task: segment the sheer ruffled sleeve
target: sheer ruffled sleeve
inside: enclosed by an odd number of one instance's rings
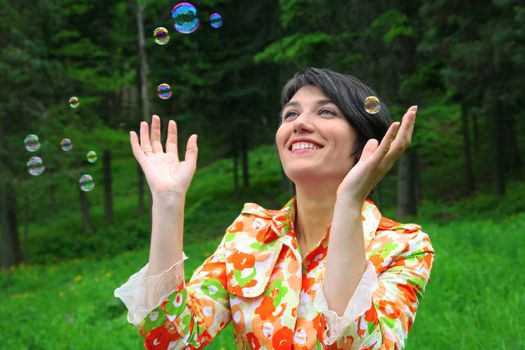
[[[183,259],[177,262],[166,270],[158,274],[147,277],[149,263],[142,268],[128,279],[128,281],[114,291],[114,296],[121,299],[128,310],[128,321],[136,326],[153,310],[159,306],[164,301],[173,293],[184,279],[184,261],[188,258],[183,252]]]
[[[321,287],[314,300],[314,306],[318,311],[324,315],[327,327],[327,334],[325,334],[325,340],[326,344],[331,344],[341,337],[345,329],[353,323],[358,316],[363,314],[372,306],[372,296],[373,292],[377,287],[377,275],[374,267],[372,263],[368,261],[367,268],[363,274],[359,283],[342,316],[338,316],[337,313],[329,309],[323,289]]]

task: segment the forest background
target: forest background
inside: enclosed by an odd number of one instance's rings
[[[131,153],[127,134],[154,113],[160,115],[165,127],[168,119],[177,120],[181,150],[192,133],[199,134],[198,169],[188,195],[185,216],[185,251],[191,258],[186,267],[187,276],[210,254],[245,202],[254,202],[278,210],[291,195],[273,143],[279,120],[279,96],[283,83],[298,70],[313,65],[354,75],[374,88],[397,121],[409,105],[419,105],[412,145],[372,195],[384,215],[399,221],[419,223],[429,234],[437,253],[432,276],[406,347],[414,349],[483,348],[520,349],[525,347],[519,320],[525,319],[525,297],[519,291],[525,280],[520,272],[525,266],[523,241],[525,218],[524,150],[525,118],[525,6],[521,1],[500,0],[471,2],[436,0],[409,1],[295,0],[266,1],[206,0],[195,2],[202,24],[193,34],[181,34],[172,29],[171,8],[177,3],[165,1],[54,0],[33,2],[0,0],[0,210],[2,222],[0,289],[0,348],[85,349],[140,349],[141,338],[126,320],[126,308],[112,296],[113,290],[146,263],[150,231],[150,200],[144,178]],[[41,176],[30,176],[25,168],[28,157],[42,156],[46,170]],[[43,147],[33,155],[25,150],[23,140],[30,133],[38,134]],[[152,34],[159,25],[169,29],[171,40],[166,46],[155,45]],[[209,348],[232,348],[231,326],[212,343]],[[77,181],[84,173],[92,174],[96,185],[92,192],[82,192]],[[161,82],[170,84],[174,95],[166,101],[158,98],[156,88]],[[213,11],[222,14],[224,25],[219,29],[210,28],[208,17]],[[58,144],[65,137],[73,139],[73,151],[63,152]],[[100,158],[94,165],[84,159],[87,151],[95,150]],[[73,110],[67,103],[70,96],[79,96],[80,106]]]

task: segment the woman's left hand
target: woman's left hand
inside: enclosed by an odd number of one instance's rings
[[[403,117],[399,131],[396,136],[396,131],[399,127],[399,122],[392,123],[386,133],[379,145],[377,139],[369,139],[365,145],[359,160],[347,174],[338,188],[337,193],[338,198],[343,197],[355,203],[362,204],[373,189],[384,177],[392,167],[396,161],[411,144],[411,138],[415,122],[417,106],[412,106],[407,111]]]

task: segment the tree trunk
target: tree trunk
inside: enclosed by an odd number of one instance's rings
[[[78,190],[79,192],[79,197],[81,208],[81,212],[83,227],[83,231],[86,233],[92,233],[93,231],[90,215],[89,210],[89,203],[87,193],[79,188]]]
[[[106,149],[103,153],[103,157],[104,189],[104,220],[105,224],[110,225],[113,221],[113,211],[112,188],[111,165],[111,151]]]
[[[415,178],[413,168],[413,158],[412,151],[409,149],[398,159],[398,175],[397,208],[397,217],[401,220],[409,216],[415,216],[417,213],[415,190]]]
[[[474,153],[477,154],[478,154],[479,150],[479,139],[478,120],[477,113],[475,113],[472,115],[473,125],[473,133]]]
[[[143,19],[144,5],[141,5],[139,0],[136,0],[136,20],[138,36],[138,45],[140,65],[139,68],[141,112],[141,119],[149,123],[150,119],[149,111],[148,86],[149,86],[148,79],[148,70],[147,57],[145,47],[145,39],[143,23]],[[144,189],[145,183],[142,170],[138,164],[138,209],[137,211],[139,216],[143,216],[145,213]]]
[[[10,267],[18,265],[22,260],[19,241],[17,215],[17,208],[16,193],[13,187],[6,185],[1,191],[1,204],[2,226],[2,250],[1,265],[2,269],[6,269]]]
[[[247,137],[245,132],[241,132],[241,145],[242,157],[243,179],[243,189],[244,191],[248,189],[249,187],[249,167],[248,150]]]
[[[516,136],[515,123],[514,117],[512,112],[504,113],[503,118],[505,121],[503,124],[506,143],[505,142],[507,156],[506,161],[507,165],[506,168],[509,172],[510,178],[520,178],[521,160]]]
[[[461,101],[461,115],[462,123],[463,145],[463,153],[465,164],[465,175],[466,195],[470,195],[474,192],[475,188],[475,180],[474,176],[471,149],[470,139],[468,118],[467,109],[465,103]]]
[[[501,110],[499,102],[496,102],[495,108],[491,108],[490,110],[492,122],[491,134],[492,138],[492,147],[493,155],[492,153],[493,176],[493,190],[495,195],[499,197],[503,196],[505,192],[505,180],[504,167],[505,151],[503,135],[503,127],[499,117],[497,116],[501,115]]]

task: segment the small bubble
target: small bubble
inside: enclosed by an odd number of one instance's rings
[[[69,98],[69,106],[72,108],[77,108],[79,105],[79,101],[78,97],[74,96],[73,96]]]
[[[43,164],[43,160],[39,157],[32,157],[28,160],[27,165],[27,170],[30,175],[34,176],[38,176],[42,174],[45,170],[45,166]]]
[[[379,99],[375,96],[370,96],[365,99],[364,104],[364,108],[367,113],[372,114],[377,114],[381,109],[381,104]]]
[[[192,33],[198,29],[199,25],[199,20],[197,16],[197,10],[193,4],[185,2],[183,2],[176,5],[172,8],[172,17],[174,21],[174,28],[179,32],[184,34],[188,34]]]
[[[95,188],[95,184],[93,179],[91,175],[87,174],[85,174],[81,176],[79,180],[80,189],[85,192],[87,192],[91,191]]]
[[[163,27],[159,27],[155,29],[153,34],[155,41],[156,44],[160,45],[164,45],[168,43],[170,39],[169,33],[167,29]]]
[[[97,152],[90,150],[92,151],[88,151],[86,155],[86,158],[89,163],[95,163],[97,161],[98,157],[96,153]]]
[[[67,152],[71,150],[72,150],[73,146],[71,139],[67,138],[65,138],[61,141],[60,145],[62,150]]]
[[[171,97],[172,93],[170,85],[166,84],[167,83],[163,83],[158,86],[157,90],[159,98],[164,99],[168,99]]]
[[[30,152],[35,152],[39,150],[41,146],[38,136],[34,134],[30,134],[25,137],[24,142],[26,150]]]
[[[212,13],[209,18],[211,27],[216,29],[220,28],[223,24],[222,17],[219,13]]]

